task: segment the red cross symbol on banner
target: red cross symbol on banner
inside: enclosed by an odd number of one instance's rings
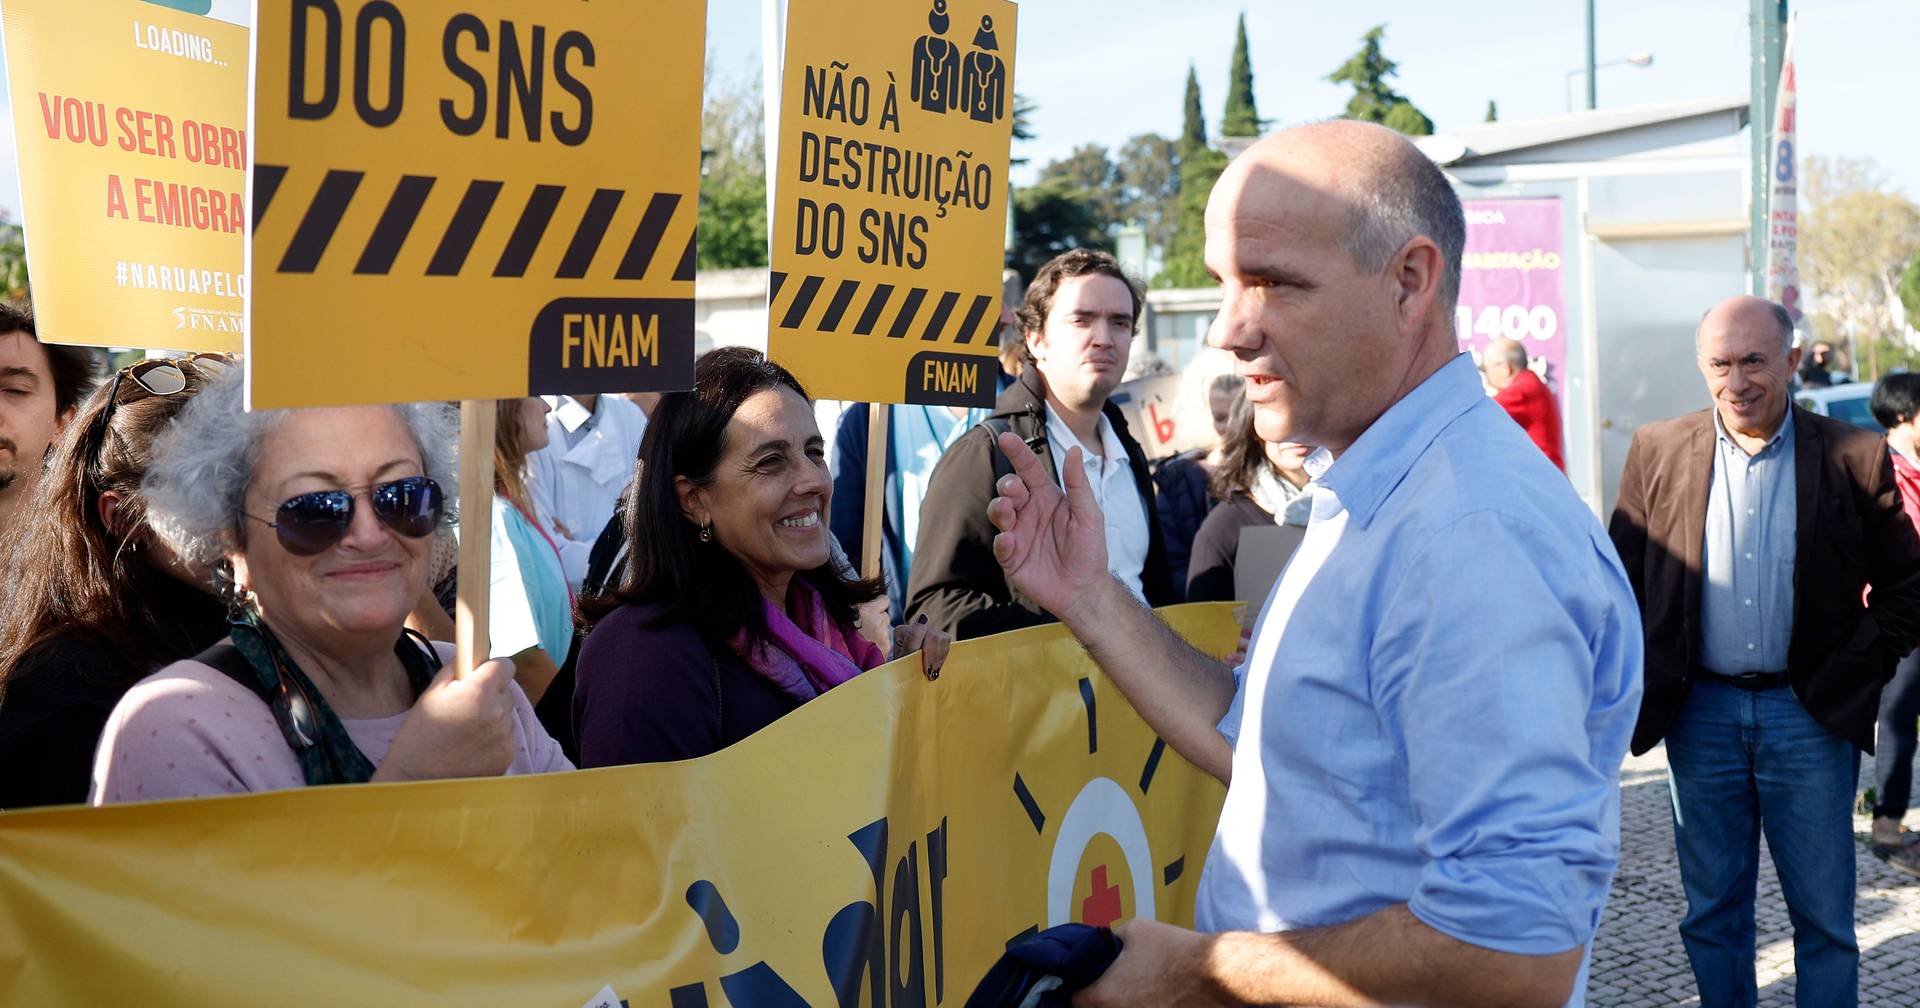
[[[1106,865],[1101,865],[1093,868],[1090,876],[1091,888],[1090,895],[1082,902],[1082,923],[1098,927],[1108,927],[1121,917],[1123,912],[1120,889],[1108,883]]]

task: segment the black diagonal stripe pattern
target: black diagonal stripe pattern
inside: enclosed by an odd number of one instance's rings
[[[997,328],[990,320],[997,298],[993,295],[906,287],[902,296],[895,296],[901,289],[890,284],[841,278],[831,289],[828,277],[772,271],[769,276],[769,300],[781,328],[869,336],[883,329],[887,338],[904,339],[917,332],[920,341],[973,345],[984,327],[989,335],[983,346],[997,346]],[[816,307],[825,288],[834,291],[814,318]],[[794,288],[791,301],[781,301],[789,286]],[[923,312],[931,299],[931,310]]]
[[[278,273],[315,273],[335,239],[360,245],[351,269],[357,275],[390,275],[409,241],[431,241],[435,246],[424,275],[457,276],[474,264],[475,252],[495,212],[514,215],[511,231],[490,268],[492,277],[524,278],[543,245],[565,242],[555,279],[585,279],[629,193],[622,189],[595,188],[572,228],[553,226],[569,187],[552,184],[535,184],[524,198],[506,194],[507,183],[497,180],[457,180],[421,175],[389,176],[394,183],[364,239],[350,233],[369,216],[364,212],[345,222],[355,199],[380,199],[365,171],[329,168],[305,206],[292,209],[302,215],[282,253]],[[652,192],[613,270],[613,279],[627,281],[661,277],[670,267],[673,281],[692,282],[697,268],[697,237],[690,235],[678,254],[660,249],[679,212],[690,204],[680,193]],[[257,230],[271,206],[297,199],[288,195],[288,166],[261,164],[255,168],[251,216]],[[436,219],[426,208],[430,199],[441,206],[452,194],[435,194],[442,188],[461,194],[440,234],[415,236],[423,219]]]
[[[594,194],[557,272],[557,278],[566,279],[584,278],[618,207],[625,195],[624,190],[598,189]]]
[[[493,272],[495,277],[523,277],[565,191],[565,186],[535,185],[507,244]]]
[[[680,195],[669,193],[654,193],[636,229],[627,251],[615,275],[617,279],[639,279],[644,277],[680,201]]]
[[[288,246],[279,266],[280,273],[313,273],[324,254],[364,175],[360,172],[330,170],[325,176],[314,198]]]
[[[385,275],[390,271],[399,252],[436,180],[432,177],[408,175],[402,176],[354,270],[357,275]]]
[[[288,170],[286,166],[261,164],[255,166],[252,218],[252,227],[257,230],[264,216]]]
[[[499,181],[476,180],[470,183],[428,267],[427,276],[453,276],[459,274],[503,186]]]
[[[822,277],[810,275],[803,279],[801,286],[781,323],[784,328],[797,328],[803,320],[823,281]]]

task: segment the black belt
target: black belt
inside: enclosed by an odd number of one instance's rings
[[[1736,675],[1726,675],[1702,668],[1698,670],[1700,676],[1716,681],[1720,681],[1746,691],[1759,692],[1788,686],[1788,672],[1753,672]]]

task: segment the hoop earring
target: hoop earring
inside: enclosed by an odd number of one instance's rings
[[[698,538],[701,543],[711,543],[713,540],[712,524],[704,524],[699,527]]]

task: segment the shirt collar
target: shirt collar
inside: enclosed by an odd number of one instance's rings
[[[1794,427],[1793,407],[1789,404],[1781,424],[1760,451],[1752,454],[1756,456],[1776,449],[1784,440],[1793,437]],[[1742,457],[1751,457],[1733,438],[1726,428],[1716,407],[1711,409],[1717,440],[1721,445],[1739,452]]]
[[[543,396],[550,408],[552,418],[558,421],[569,433],[576,432],[593,417],[593,413],[570,396]]]
[[[1316,450],[1304,463],[1316,483],[1332,490],[1358,527],[1366,527],[1389,495],[1442,430],[1475,405],[1488,401],[1470,356],[1462,352],[1422,382],[1374,421],[1337,460],[1323,449]]]
[[[1049,436],[1058,446],[1055,456],[1063,460],[1068,449],[1077,445],[1083,449],[1083,461],[1098,464],[1086,447],[1063,421],[1054,410],[1047,408],[1046,413]],[[1126,461],[1126,453],[1104,411],[1098,417],[1097,428],[1105,458],[1108,462]]]

